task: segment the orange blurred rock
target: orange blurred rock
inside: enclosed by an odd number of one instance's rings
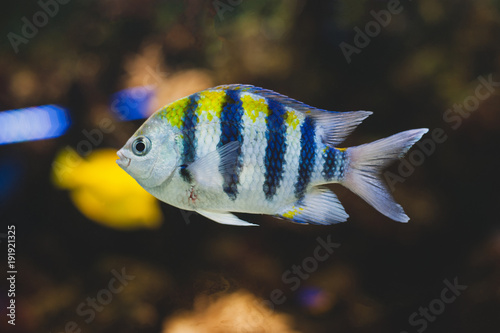
[[[163,333],[223,333],[227,332],[268,333],[298,333],[298,331],[292,329],[291,318],[287,315],[277,313],[262,304],[262,301],[247,291],[240,291],[222,296],[214,301],[212,301],[206,296],[198,297],[195,301],[194,310],[183,312],[172,316],[164,321]]]

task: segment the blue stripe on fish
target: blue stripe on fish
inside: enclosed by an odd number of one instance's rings
[[[187,166],[195,161],[196,155],[197,140],[196,135],[196,127],[198,123],[198,117],[196,111],[198,106],[199,94],[195,93],[189,97],[189,101],[185,109],[183,116],[183,126],[182,131],[183,135],[182,140],[182,159],[181,164]],[[180,173],[183,179],[188,182],[191,182],[192,178],[189,172],[185,168],[181,168]]]
[[[301,146],[299,164],[297,180],[295,184],[295,196],[300,200],[303,198],[308,185],[311,179],[315,163],[316,155],[315,129],[315,125],[311,116],[306,116],[302,125],[301,126],[301,138],[300,142]]]
[[[234,90],[227,90],[222,105],[222,109],[220,117],[221,125],[221,133],[218,147],[233,141],[237,141],[241,144],[237,152],[238,160],[236,163],[234,171],[230,173],[224,172],[221,174],[223,178],[223,190],[228,195],[231,200],[235,200],[238,193],[239,176],[242,166],[241,146],[243,143],[243,137],[242,133],[243,127],[243,123],[242,119],[244,114],[244,110],[238,92]]]
[[[346,157],[347,153],[346,150],[344,150],[339,152],[341,153],[336,155],[336,163],[338,166],[336,169],[336,179],[340,179],[339,180],[344,178],[345,170],[346,165],[347,165],[346,161]]]
[[[272,199],[280,185],[283,176],[285,160],[284,158],[287,146],[286,139],[286,126],[285,121],[286,115],[286,111],[281,103],[273,99],[267,99],[269,114],[266,120],[266,137],[267,143],[264,160],[265,170],[265,178],[263,186],[263,190],[267,200],[272,200]]]
[[[329,181],[333,179],[337,170],[338,166],[336,162],[337,161],[336,157],[337,153],[341,153],[334,148],[330,147],[326,147],[326,151],[323,154],[324,163],[323,164],[322,175],[324,178],[324,180]]]

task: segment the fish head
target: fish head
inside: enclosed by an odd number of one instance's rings
[[[179,161],[179,150],[175,142],[175,136],[172,128],[157,118],[152,117],[143,124],[117,153],[119,157],[117,164],[140,184],[144,188],[152,188],[160,185],[169,180]]]

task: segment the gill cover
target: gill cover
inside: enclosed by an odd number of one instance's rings
[[[125,145],[118,153],[119,159],[117,163],[141,185],[146,188],[150,188],[158,186],[167,180],[174,170],[177,165],[178,157],[178,149],[175,143],[174,135],[169,129],[169,127],[162,124],[157,119],[151,118],[131,137]]]

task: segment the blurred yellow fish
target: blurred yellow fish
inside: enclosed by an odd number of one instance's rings
[[[116,151],[112,149],[100,149],[93,152],[84,160],[72,149],[68,147],[58,154],[53,164],[52,180],[55,185],[61,188],[70,190],[70,196],[75,205],[86,217],[106,226],[118,229],[156,228],[160,226],[162,218],[159,202],[139,185],[116,165]]]

